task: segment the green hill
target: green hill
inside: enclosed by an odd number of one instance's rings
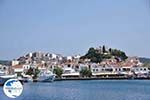
[[[126,52],[124,52],[120,50],[111,48],[107,49],[105,48],[107,47],[103,46],[98,48],[92,48],[94,47],[89,48],[88,52],[83,56],[79,59],[90,59],[92,63],[93,62],[98,63],[102,61],[104,59],[109,59],[113,57],[119,60],[124,60],[128,58],[125,53]]]

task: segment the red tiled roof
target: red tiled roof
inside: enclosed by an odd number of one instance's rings
[[[11,67],[15,68],[22,68],[24,66],[22,65],[15,65]]]

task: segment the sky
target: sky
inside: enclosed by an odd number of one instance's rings
[[[24,55],[29,52],[39,51],[67,55],[85,54],[90,47],[97,47],[101,45],[105,45],[109,47],[116,48],[122,50],[126,52],[128,56],[133,56],[150,57],[150,11],[149,0],[0,0],[0,59],[6,60],[10,60],[18,57]]]

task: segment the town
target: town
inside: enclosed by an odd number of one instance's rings
[[[45,53],[41,52],[37,52],[29,53],[25,55],[11,61],[11,65],[7,66],[8,65],[0,65],[0,76],[1,78],[5,78],[16,77],[19,79],[23,79],[27,81],[31,81],[35,80],[44,81],[63,80],[76,79],[131,79],[138,78],[142,79],[143,78],[148,78],[149,80],[150,74],[150,69],[146,66],[143,65],[138,58],[139,57],[127,57],[125,53],[119,50],[105,47],[106,46],[99,46],[101,47],[94,48],[90,48],[88,52],[83,56],[79,55],[71,56],[65,56],[58,54]],[[50,76],[48,78],[44,76],[46,73],[46,76]],[[15,76],[10,76],[10,75],[14,75]]]

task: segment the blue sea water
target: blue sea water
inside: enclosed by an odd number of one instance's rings
[[[150,100],[150,81],[148,80],[90,80],[84,81],[86,80],[82,81],[58,81],[50,83],[25,83],[23,87],[24,87],[24,89],[22,95],[15,99],[13,100]],[[3,92],[3,88],[1,86],[0,89],[0,100],[12,100],[6,96],[5,95]]]

